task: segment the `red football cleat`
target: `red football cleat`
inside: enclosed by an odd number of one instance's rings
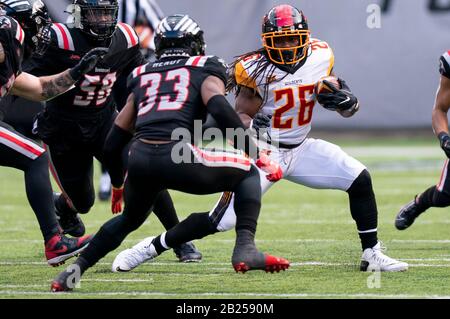
[[[267,272],[280,272],[280,270],[284,270],[288,269],[290,265],[289,261],[285,259],[280,257],[272,256],[266,253],[265,256],[265,260],[264,265],[251,265],[245,262],[241,262],[233,264],[233,266],[236,272],[240,272],[244,273],[250,270],[264,270]]]
[[[81,253],[87,246],[92,238],[91,234],[89,235],[77,238],[69,238],[61,234],[55,234],[50,240],[45,243],[45,254],[49,265],[55,267],[63,264],[68,259]]]

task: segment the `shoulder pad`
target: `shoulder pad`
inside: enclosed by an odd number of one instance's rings
[[[0,16],[0,29],[9,30],[9,32],[11,32],[13,37],[22,45],[23,45],[25,38],[25,34],[22,28],[18,22],[14,19],[11,17],[4,15],[5,16]]]
[[[439,70],[442,75],[447,77],[450,78],[450,50],[446,52],[440,57],[440,68]]]
[[[139,44],[139,38],[137,34],[133,28],[129,25],[125,23],[119,22],[117,25],[117,31],[118,31],[123,35],[126,40],[127,45],[127,49],[128,49],[135,46]]]
[[[251,73],[249,70],[248,62],[253,61],[255,61],[261,57],[250,56],[240,61],[235,65],[234,70],[234,75],[236,83],[239,86],[244,86],[249,88],[256,89],[257,87],[256,83],[256,79],[251,78],[249,74]]]
[[[311,52],[316,52],[315,56],[319,57],[318,58],[318,63],[323,64],[325,64],[327,69],[326,74],[326,75],[330,75],[331,74],[334,67],[334,64],[335,60],[333,51],[327,42],[315,38],[311,38],[310,42],[311,44],[310,48]]]
[[[51,27],[51,33],[52,41],[54,41],[57,46],[61,49],[71,51],[75,51],[75,48],[72,34],[71,34],[70,30],[65,24],[59,23],[53,23]]]

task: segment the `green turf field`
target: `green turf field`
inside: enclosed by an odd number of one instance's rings
[[[274,274],[259,272],[236,274],[231,267],[230,258],[233,246],[234,232],[220,234],[195,242],[205,258],[198,264],[179,264],[172,252],[167,252],[152,263],[145,264],[131,273],[115,274],[110,272],[111,262],[118,252],[135,244],[142,238],[159,233],[162,229],[157,219],[152,215],[141,229],[130,235],[118,250],[111,253],[83,276],[80,288],[73,293],[53,294],[49,292],[50,281],[63,268],[52,268],[46,265],[43,253],[43,245],[35,218],[26,200],[21,172],[5,168],[0,168],[0,298],[273,298],[450,298],[450,209],[431,209],[408,230],[400,232],[394,228],[393,221],[398,209],[415,194],[438,181],[444,157],[435,140],[396,140],[392,141],[370,141],[342,142],[343,148],[369,166],[372,173],[379,211],[379,237],[388,248],[387,255],[409,262],[409,272],[373,274],[359,272],[360,246],[354,223],[350,215],[346,194],[338,191],[313,190],[284,181],[273,187],[264,198],[257,236],[259,248],[287,258],[291,261],[291,268],[285,272]],[[209,210],[219,196],[196,197],[172,192],[179,214],[183,219],[189,212]],[[111,215],[108,204],[98,202],[84,219],[88,232],[95,232]]]

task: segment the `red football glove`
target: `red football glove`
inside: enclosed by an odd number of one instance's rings
[[[111,204],[111,209],[113,214],[117,214],[121,212],[122,211],[123,193],[123,191],[124,189],[122,185],[120,188],[115,188],[113,185],[112,189]]]
[[[269,181],[274,182],[278,181],[278,180],[282,179],[283,175],[282,169],[278,163],[270,159],[266,151],[261,151],[258,158],[255,162],[256,166],[262,170],[266,173],[267,173],[266,177]]]

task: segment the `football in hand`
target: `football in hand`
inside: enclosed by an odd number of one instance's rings
[[[332,92],[328,85],[323,82],[324,80],[331,84],[332,85],[337,89],[339,89],[341,88],[337,78],[333,76],[328,76],[321,78],[317,83],[315,88],[316,94],[316,95],[321,93]]]

